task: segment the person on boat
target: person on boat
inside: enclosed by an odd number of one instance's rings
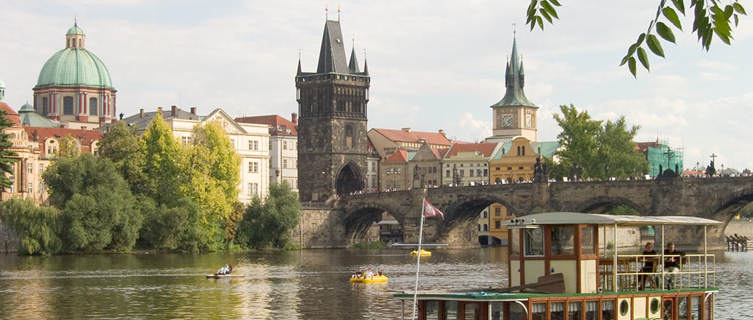
[[[378,276],[381,276],[379,277],[383,276],[383,273],[381,269],[378,269],[377,272]]]
[[[641,270],[642,273],[651,273],[655,272],[654,267],[656,258],[652,257],[644,257],[643,259],[644,263]],[[645,286],[647,280],[653,284],[654,282],[653,277],[649,275],[639,275],[639,281],[640,285],[639,290],[643,290]],[[647,242],[644,247],[642,254],[645,255],[656,255],[656,251],[653,248],[653,242]]]
[[[233,268],[232,264],[228,264],[228,267],[227,274],[231,274],[233,270]]]
[[[364,275],[364,277],[370,278],[374,276],[374,274],[371,268],[368,268]]]
[[[228,274],[230,269],[227,264],[223,266],[217,271],[216,275],[223,275]]]
[[[669,257],[665,257],[664,264],[664,272],[673,273],[679,272],[681,267],[682,259],[685,254],[685,252],[677,251],[674,243],[670,242],[665,250],[664,255],[672,255]],[[674,287],[674,277],[670,276],[667,283],[668,288],[671,289]]]

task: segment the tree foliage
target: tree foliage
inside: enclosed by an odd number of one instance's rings
[[[297,226],[300,209],[300,205],[296,193],[291,190],[286,181],[281,184],[271,183],[269,195],[263,203],[260,198],[255,197],[247,209],[240,224],[238,239],[241,243],[250,247],[259,249],[268,247],[283,248],[288,244],[290,231]]]
[[[79,143],[76,138],[70,135],[66,135],[60,139],[60,150],[58,153],[58,157],[77,157],[80,153],[80,148]]]
[[[10,199],[0,204],[0,220],[11,228],[17,235],[20,241],[20,253],[31,255],[47,255],[57,253],[62,249],[62,241],[58,235],[59,231],[59,214],[57,209],[47,206],[39,207],[33,199],[28,198],[26,199]]]
[[[148,127],[142,135],[143,147],[142,152],[145,158],[144,173],[147,178],[145,182],[146,194],[156,201],[157,205],[165,204],[169,206],[175,203],[179,197],[180,188],[183,177],[180,170],[181,160],[181,150],[180,146],[174,137],[170,128],[163,119],[160,113],[157,113]]]
[[[173,207],[168,207],[164,204],[158,206],[150,199],[144,199],[141,206],[145,216],[145,222],[141,232],[141,237],[144,247],[165,250],[181,250],[193,252],[212,249],[216,244],[212,238],[212,234],[208,235],[201,222],[201,213],[198,206],[186,197],[176,200]]]
[[[639,127],[635,126],[628,128],[625,118],[621,117],[616,121],[608,121],[604,123],[592,119],[586,111],[578,111],[573,105],[567,106],[560,106],[562,116],[555,114],[555,119],[562,130],[558,136],[559,142],[562,148],[555,153],[560,162],[553,166],[551,173],[553,177],[560,179],[565,176],[572,177],[607,179],[612,177],[623,178],[646,174],[648,168],[648,163],[644,156],[637,150],[633,140]]]
[[[17,154],[11,150],[12,144],[9,138],[9,134],[5,133],[5,129],[12,126],[13,124],[7,117],[7,111],[3,109],[0,109],[0,191],[5,190],[3,189],[9,187],[14,183],[6,175],[6,173],[12,175],[14,166],[16,160],[12,158]]]
[[[144,146],[143,142],[136,134],[132,128],[127,126],[124,121],[118,121],[112,125],[107,133],[105,133],[99,143],[99,151],[101,156],[112,161],[117,170],[130,186],[132,193],[137,194],[143,194],[147,192],[148,179],[144,173],[145,161]]]
[[[690,0],[690,4],[686,5],[684,0],[660,0],[655,16],[649,22],[647,30],[639,35],[635,43],[630,45],[625,56],[621,60],[620,66],[627,64],[629,70],[634,77],[637,75],[636,64],[636,58],[646,70],[651,70],[646,48],[656,55],[664,58],[664,51],[657,35],[667,42],[675,43],[673,28],[679,31],[683,31],[680,15],[685,16],[687,10],[693,10],[693,16],[692,33],[696,34],[701,47],[708,52],[714,35],[725,44],[730,45],[733,38],[732,31],[732,23],[737,28],[740,15],[747,15],[745,8],[739,1],[705,0]],[[527,12],[527,23],[532,31],[537,26],[543,30],[544,26],[543,19],[552,24],[554,19],[559,19],[556,7],[562,6],[558,0],[531,0]]]

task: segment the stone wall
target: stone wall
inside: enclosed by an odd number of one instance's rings
[[[746,236],[753,239],[753,222],[745,220],[736,220],[732,219],[729,223],[726,228],[724,234],[727,235],[732,235],[737,234]]]
[[[347,241],[341,211],[324,208],[301,208],[298,227],[291,232],[291,241],[303,248],[341,248],[347,246]]]
[[[0,254],[15,253],[18,249],[18,239],[15,233],[9,228],[0,221]]]

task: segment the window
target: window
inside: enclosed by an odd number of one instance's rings
[[[499,207],[495,207],[495,216],[498,217],[501,215],[501,208]]]
[[[531,311],[532,315],[531,319],[534,320],[545,320],[547,319],[546,310],[546,303],[534,303],[532,306]]]
[[[451,175],[451,171],[450,170],[446,170],[446,177],[450,177]]]
[[[488,177],[488,169],[483,169],[483,175],[484,177]]]
[[[482,218],[486,219],[488,216],[487,212],[486,210],[482,212]]]
[[[248,186],[248,194],[249,196],[253,196],[258,194],[258,183],[249,183]]]
[[[98,102],[96,97],[91,97],[89,100],[89,115],[97,115],[98,113],[98,106],[97,102]]]
[[[579,301],[577,302],[570,302],[568,306],[568,319],[581,319],[581,302]],[[554,319],[554,317],[551,318]]]
[[[551,247],[551,255],[574,255],[574,226],[570,225],[571,226],[554,226],[550,227]]]
[[[584,226],[581,230],[581,254],[595,254],[594,231],[594,226]]]
[[[74,114],[73,107],[74,109],[73,104],[74,102],[73,97],[67,96],[63,98],[63,107],[64,115],[72,115]]]
[[[282,148],[283,150],[287,150],[287,141],[282,141]]]
[[[249,140],[249,150],[256,151],[258,151],[258,141],[256,140]]]
[[[40,174],[43,173],[44,173],[45,168],[44,164],[40,163],[39,166],[39,170]]]
[[[346,125],[345,128],[345,148],[352,148],[353,146],[354,141],[354,136],[353,127],[350,125]]]
[[[287,169],[287,163],[288,165],[287,159],[283,159],[282,167],[285,169],[286,167]]]
[[[607,300],[609,301],[602,301],[602,320],[614,320],[615,318],[615,301],[611,300]]]
[[[27,166],[27,170],[29,174],[33,174],[33,165],[32,163],[28,163]]]
[[[254,161],[250,162],[249,163],[249,173],[257,173],[258,171],[258,162]]]
[[[438,319],[439,315],[439,301],[427,301],[425,305],[426,311],[426,319]]]
[[[564,306],[564,302],[551,302],[550,307],[550,320],[565,320]],[[570,318],[573,319],[578,319],[576,318]]]
[[[28,193],[32,193],[33,191],[33,185],[30,181],[27,185],[27,191]]]
[[[192,138],[189,136],[182,136],[181,138],[181,142],[183,145],[187,145],[191,144]]]
[[[538,227],[533,229],[524,229],[524,242],[525,256],[544,256],[544,234],[542,228]]]
[[[678,320],[688,320],[688,297],[682,296],[684,297],[678,297]]]
[[[482,175],[482,170],[480,169],[476,169],[476,175],[477,177],[481,177]]]
[[[484,232],[488,232],[489,231],[488,224],[483,224],[483,230]]]
[[[474,173],[473,169],[470,169],[469,172],[469,177],[474,177]]]
[[[497,229],[497,230],[501,228],[501,221],[497,220],[496,222],[495,220],[495,229]]]
[[[586,302],[585,315],[585,319],[588,320],[597,320],[598,316],[598,302],[596,301],[588,301]]]
[[[510,234],[511,238],[510,245],[511,255],[514,256],[519,256],[520,254],[520,250],[519,237],[519,233],[521,229],[510,229]]]
[[[49,104],[48,99],[47,97],[43,97],[42,100],[42,114],[43,116],[47,116],[49,112]]]
[[[702,311],[701,297],[699,296],[692,296],[690,297],[691,307],[691,315],[690,319],[693,320],[700,320],[701,314],[703,310]]]

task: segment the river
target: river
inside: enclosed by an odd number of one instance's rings
[[[126,254],[36,257],[21,257],[0,254],[0,319],[68,319],[91,318],[127,319],[139,318],[310,319],[399,319],[401,309],[400,302],[391,298],[393,291],[414,290],[415,259],[402,250],[374,250],[337,249],[281,252],[196,254]],[[506,286],[506,248],[491,249],[436,250],[432,257],[422,259],[420,289],[455,289]],[[753,286],[753,252],[746,253],[727,253],[725,261],[717,264],[719,292],[717,299],[717,319],[753,319],[753,297],[750,293]],[[369,267],[380,268],[390,277],[389,284],[351,285],[347,279],[353,271]],[[203,275],[213,272],[223,263],[232,263],[237,273],[246,275],[241,279],[206,280]]]

